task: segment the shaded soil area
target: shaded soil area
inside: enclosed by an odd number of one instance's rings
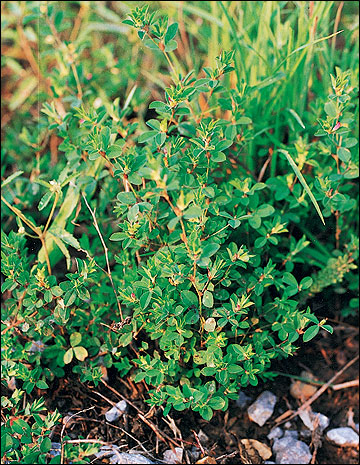
[[[275,420],[289,410],[296,411],[301,405],[301,401],[292,397],[289,391],[292,375],[299,375],[304,369],[316,376],[321,382],[327,382],[358,354],[358,329],[354,326],[339,322],[334,325],[334,334],[330,336],[325,333],[299,350],[296,356],[273,364],[273,370],[287,374],[278,376],[273,380],[242,391],[253,400],[264,390],[269,390],[277,396],[277,402],[273,416],[261,427],[250,421],[245,407],[241,408],[232,400],[228,412],[217,412],[209,423],[192,411],[171,412],[169,417],[163,418],[161,408],[152,409],[144,402],[146,388],[145,384],[134,385],[129,378],[121,379],[116,371],[109,370],[107,383],[94,387],[83,385],[71,377],[61,383],[48,401],[50,410],[57,408],[64,416],[79,413],[66,424],[64,434],[72,439],[85,438],[97,439],[120,446],[122,452],[135,451],[161,463],[164,450],[174,447],[182,447],[185,451],[183,463],[193,463],[205,457],[212,457],[201,463],[262,463],[261,457],[250,459],[240,444],[241,439],[255,439],[271,447],[273,442],[266,437],[272,428],[278,424]],[[330,419],[329,429],[349,425],[349,418],[359,423],[359,396],[358,385],[337,390],[329,388],[310,405],[313,411],[322,413]],[[298,431],[300,439],[308,444],[313,455],[312,463],[325,464],[349,464],[358,463],[358,448],[345,448],[330,444],[324,433],[315,437],[304,425],[298,415],[287,424],[285,420],[280,427]],[[130,403],[128,412],[114,423],[107,423],[103,414],[123,398]],[[358,364],[354,363],[335,380],[336,384],[358,379]],[[60,442],[61,426],[56,430],[52,440]],[[91,463],[108,463],[108,459],[96,459]],[[274,460],[274,454],[269,460]]]

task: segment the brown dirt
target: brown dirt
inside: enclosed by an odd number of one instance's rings
[[[87,387],[70,378],[59,386],[55,396],[49,402],[49,409],[57,408],[64,414],[70,412],[75,413],[90,407],[96,408],[76,417],[67,425],[65,434],[74,439],[81,437],[96,439],[123,446],[122,451],[133,449],[145,454],[139,443],[156,458],[162,459],[164,450],[171,448],[171,442],[166,438],[164,443],[146,423],[139,417],[137,409],[144,413],[149,412],[149,407],[144,401],[144,394],[140,392],[136,393],[127,380],[121,380],[115,370],[109,372],[109,384],[115,391],[101,384],[97,387]],[[148,418],[158,429],[160,435],[167,435],[186,450],[188,459],[193,460],[188,453],[193,449],[201,452],[194,433],[199,433],[200,429],[208,436],[209,442],[202,444],[205,454],[214,457],[218,463],[262,463],[256,459],[252,461],[242,452],[239,440],[244,438],[257,440],[271,446],[272,442],[265,437],[275,425],[274,419],[289,409],[296,410],[302,403],[293,398],[288,391],[292,380],[288,377],[278,376],[273,380],[255,387],[249,387],[243,391],[254,399],[265,389],[272,391],[278,399],[273,416],[262,428],[250,421],[245,409],[241,409],[232,401],[228,412],[216,412],[212,420],[207,422],[194,412],[171,412],[171,416],[181,433],[182,442],[175,436],[174,432],[165,422],[159,409],[153,410]],[[325,383],[358,353],[358,329],[349,325],[340,323],[334,326],[334,333],[331,337],[325,333],[301,349],[295,357],[273,364],[273,370],[298,376],[305,368]],[[336,391],[329,388],[311,405],[314,412],[320,412],[331,418],[330,428],[348,425],[349,411],[354,413],[354,422],[359,423],[359,392],[357,386]],[[358,463],[358,449],[338,447],[330,444],[322,434],[318,439],[319,446],[314,456],[314,463],[323,464],[349,464]],[[118,402],[121,398],[116,391],[134,404],[126,415],[112,425],[105,422],[104,413],[111,407],[110,403],[97,393],[114,402]],[[358,365],[354,364],[335,380],[339,383],[358,379]],[[309,444],[312,440],[311,436],[304,439],[301,432],[306,430],[300,418],[298,417],[291,421],[291,429],[298,430],[300,438]],[[58,434],[54,434],[53,441],[59,441]],[[91,463],[108,463],[105,459]],[[310,451],[314,451],[313,444]]]

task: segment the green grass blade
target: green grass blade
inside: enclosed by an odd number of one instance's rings
[[[279,152],[283,153],[286,157],[295,173],[305,190],[309,196],[323,224],[325,225],[325,222],[322,213],[318,204],[303,176],[298,167],[290,155],[288,151],[282,149],[278,149]]]

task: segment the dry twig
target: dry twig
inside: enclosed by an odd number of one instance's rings
[[[320,388],[303,404],[299,408],[296,412],[287,411],[275,420],[278,425],[290,420],[296,417],[300,412],[308,407],[325,392],[328,387],[343,373],[352,365],[359,359],[359,354],[349,362],[338,372],[327,382]]]
[[[111,283],[115,296],[119,310],[121,320],[123,320],[123,316],[120,302],[116,291],[111,272],[109,260],[108,255],[108,249],[106,245],[104,240],[97,222],[95,214],[95,210],[93,211],[88,203],[84,194],[82,192],[82,196],[91,215],[93,219],[93,223],[101,241],[105,254],[106,261],[107,267],[107,274]]]

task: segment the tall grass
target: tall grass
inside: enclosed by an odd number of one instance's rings
[[[278,169],[286,169],[283,161],[278,159],[275,149],[284,148],[284,144],[296,139],[306,129],[317,121],[309,110],[309,105],[314,95],[326,97],[330,90],[329,74],[334,72],[335,66],[352,70],[354,83],[358,75],[358,17],[355,2],[313,1],[287,2],[274,1],[264,2],[230,1],[208,2],[178,2],[160,2],[161,7],[165,10],[177,8],[183,15],[190,42],[197,42],[196,52],[192,53],[192,66],[197,70],[202,65],[210,65],[221,50],[229,48],[236,50],[236,83],[244,82],[248,87],[246,106],[254,123],[254,134],[259,134],[248,145],[246,151],[246,163],[252,171],[256,171],[263,164],[258,151],[267,146],[274,149],[271,164],[271,176],[275,175]],[[345,49],[348,53],[341,53]]]

